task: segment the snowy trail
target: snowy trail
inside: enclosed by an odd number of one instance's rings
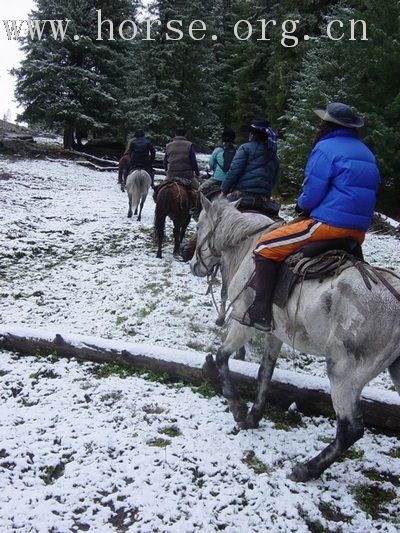
[[[394,532],[400,510],[399,478],[400,474],[400,444],[397,439],[369,433],[354,448],[346,461],[335,465],[319,480],[305,484],[296,484],[286,479],[293,461],[305,459],[323,446],[334,433],[334,423],[325,419],[294,416],[283,419],[273,415],[263,420],[259,430],[233,434],[231,416],[221,398],[204,398],[187,387],[156,383],[136,377],[101,377],[101,370],[95,365],[62,360],[22,359],[3,352],[1,359],[1,405],[2,435],[0,449],[0,532],[63,532],[88,530],[98,532],[210,532],[222,530],[234,533],[270,531],[309,531],[309,527],[323,526],[325,531],[359,532],[380,531]],[[360,510],[359,494],[374,495],[377,487],[394,499],[374,511],[381,517],[373,519]]]
[[[233,422],[222,398],[206,398],[187,387],[163,384],[136,376],[120,377],[115,370],[106,378],[96,365],[50,359],[21,358],[5,352],[0,357],[0,532],[40,532],[89,531],[100,532],[211,532],[222,530],[232,533],[271,531],[335,531],[339,532],[398,531],[400,508],[400,439],[370,432],[350,451],[348,460],[336,464],[320,479],[304,486],[285,479],[293,462],[310,457],[334,436],[334,422],[322,418],[270,412],[258,430],[232,434]],[[149,196],[141,224],[126,218],[127,201],[116,185],[116,176],[84,169],[69,162],[17,161],[0,160],[0,172],[10,173],[14,179],[1,180],[0,213],[0,321],[144,343],[172,348],[214,351],[219,346],[221,332],[214,326],[215,314],[203,280],[191,277],[187,265],[173,261],[171,241],[165,245],[165,259],[156,260],[151,238],[154,204]],[[367,259],[377,264],[400,267],[399,241],[392,237],[369,235],[365,247]],[[323,377],[324,364],[306,355],[293,357],[287,348],[278,366]],[[260,343],[256,339],[249,348],[251,358],[257,358]],[[374,385],[389,388],[389,381],[383,376]]]
[[[62,163],[26,160],[12,162],[0,158],[0,171],[10,173],[14,179],[0,181],[0,250],[1,264],[0,293],[2,297],[0,320],[4,323],[17,323],[50,329],[55,324],[64,331],[98,336],[215,353],[224,332],[214,324],[216,312],[206,291],[205,280],[192,277],[188,265],[173,260],[171,239],[164,247],[165,258],[157,261],[152,240],[154,204],[150,194],[145,204],[142,222],[127,219],[127,197],[119,191],[114,173],[101,173],[78,166],[68,160]],[[371,263],[400,268],[400,241],[393,237],[368,234],[364,248],[366,257]],[[278,367],[325,376],[324,362],[313,357],[294,355],[287,346],[278,362]],[[248,345],[248,358],[258,361],[262,344],[257,338]],[[390,388],[390,381],[384,375],[375,382]],[[188,232],[195,230],[192,222]]]

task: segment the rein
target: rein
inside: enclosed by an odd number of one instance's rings
[[[201,242],[197,246],[196,254],[200,263],[207,272],[208,277],[212,275],[214,270],[214,266],[210,268],[204,261],[210,257],[221,258],[221,254],[224,250],[223,248],[219,251],[216,250],[212,237],[216,238],[215,237],[215,233],[222,220],[222,216],[219,216],[214,225],[214,227],[210,229]],[[237,246],[246,240],[246,239],[255,235],[263,230],[276,225],[277,227],[281,225],[281,222],[275,223],[274,222],[262,226],[243,236],[234,246]],[[204,258],[201,250],[204,244],[206,242],[211,253]]]
[[[200,263],[207,273],[207,280],[208,288],[206,294],[211,294],[212,300],[215,308],[218,313],[218,308],[213,290],[218,269],[218,265],[214,265],[210,268],[205,261],[211,257],[214,257],[220,259],[221,255],[224,250],[223,248],[219,251],[217,251],[214,245],[215,233],[222,220],[222,215],[216,221],[213,228],[209,230],[201,242],[198,244],[196,252],[197,257]],[[236,247],[248,238],[253,236],[265,229],[269,228],[274,229],[282,224],[281,222],[272,222],[257,228],[243,236],[235,245]],[[206,242],[211,253],[204,257],[200,250]],[[230,304],[227,313],[232,306],[232,305],[247,287],[247,284]]]

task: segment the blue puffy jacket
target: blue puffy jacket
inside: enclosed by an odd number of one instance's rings
[[[243,192],[258,193],[270,197],[273,188],[277,183],[279,167],[279,162],[276,155],[272,155],[267,163],[265,163],[264,144],[253,140],[240,146],[222,183],[221,188],[225,194],[234,190],[238,190]]]
[[[302,193],[298,200],[298,204],[301,209],[308,211],[313,219],[335,227],[357,229],[366,231],[371,223],[376,203],[376,196],[380,182],[379,171],[375,157],[365,144],[359,140],[356,131],[346,128],[340,128],[324,136],[316,145],[311,153],[306,166],[305,172],[306,176]]]

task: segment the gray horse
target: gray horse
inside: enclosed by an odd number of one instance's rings
[[[368,290],[356,268],[348,268],[337,276],[324,281],[308,280],[296,287],[285,309],[273,307],[275,330],[265,335],[265,351],[259,368],[257,397],[249,412],[234,386],[229,371],[229,357],[255,335],[255,330],[232,319],[225,340],[217,353],[215,362],[209,355],[203,369],[211,376],[217,376],[236,422],[241,429],[256,428],[265,410],[267,394],[277,358],[283,342],[305,353],[325,357],[331,388],[331,397],[337,420],[336,438],[318,455],[307,462],[295,465],[290,476],[294,481],[305,481],[317,477],[363,435],[364,427],[360,404],[361,392],[366,384],[384,370],[388,369],[396,389],[400,395],[400,302],[380,283],[373,284],[372,289]],[[206,276],[221,259],[228,269],[228,297],[232,306],[232,317],[242,317],[254,299],[254,290],[247,285],[255,266],[251,252],[260,236],[276,227],[274,221],[264,216],[253,215],[248,218],[225,200],[211,203],[202,197],[203,210],[198,223],[198,238],[195,258],[191,260],[191,270],[195,276]],[[386,271],[380,273],[399,291],[400,278]]]
[[[132,207],[136,208],[134,214],[138,216],[138,221],[141,221],[141,214],[151,183],[151,177],[144,169],[137,169],[128,175],[126,183],[126,187],[129,203],[128,218],[132,218]],[[139,202],[140,204],[139,214],[138,215]]]

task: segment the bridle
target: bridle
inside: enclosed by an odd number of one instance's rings
[[[216,268],[215,270],[216,264],[211,267],[206,264],[205,260],[214,257],[220,260],[222,249],[219,253],[215,248],[214,244],[215,234],[216,230],[222,219],[221,215],[216,221],[213,228],[210,229],[201,241],[197,246],[196,251],[196,256],[199,262],[206,272],[207,277],[214,276]],[[210,253],[204,257],[202,251],[202,247],[206,242],[208,247],[211,253]]]
[[[216,273],[216,265],[208,266],[205,261],[211,257],[214,257],[220,260],[223,250],[217,251],[214,245],[215,235],[217,228],[222,220],[221,214],[217,219],[213,227],[207,233],[197,246],[196,249],[196,256],[199,262],[206,272],[207,277],[214,277]],[[261,231],[276,225],[278,228],[283,222],[272,222],[256,229],[242,237],[237,243],[237,245]],[[210,254],[203,256],[201,249],[206,242],[209,250],[210,250]]]

